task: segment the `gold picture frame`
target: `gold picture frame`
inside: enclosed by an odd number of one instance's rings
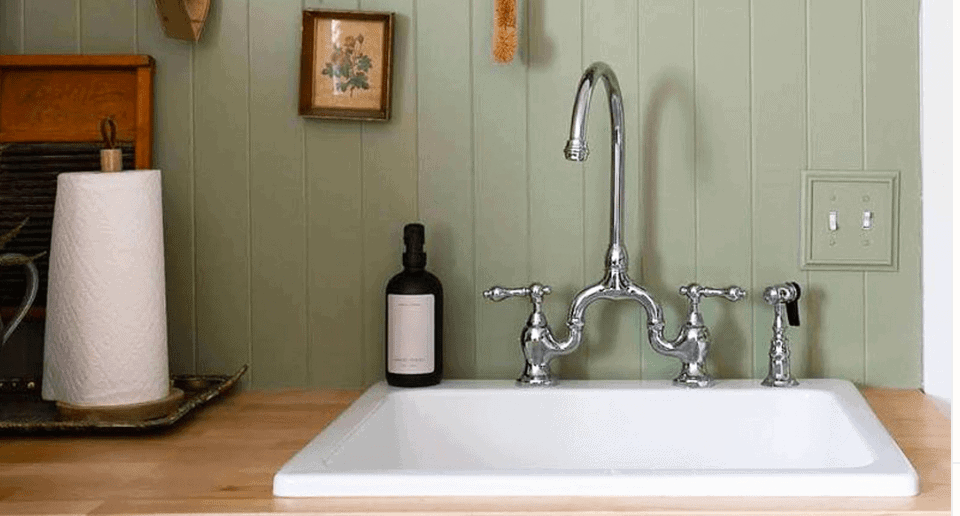
[[[394,13],[329,10],[304,10],[303,15],[299,105],[299,115],[306,117],[379,121],[390,120],[392,86]]]

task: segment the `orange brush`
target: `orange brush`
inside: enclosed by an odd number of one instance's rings
[[[517,0],[495,0],[494,27],[494,31],[492,45],[492,53],[495,61],[499,63],[508,63],[513,60],[518,45],[517,22]]]

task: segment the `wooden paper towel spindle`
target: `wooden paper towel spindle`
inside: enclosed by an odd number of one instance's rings
[[[117,125],[111,116],[101,120],[100,125],[100,129],[103,139],[105,147],[100,153],[101,159],[101,170],[104,172],[120,172],[122,169],[122,151],[117,147],[116,140]]]

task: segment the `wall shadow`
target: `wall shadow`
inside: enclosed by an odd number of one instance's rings
[[[803,356],[804,360],[799,364],[792,364],[794,376],[801,378],[807,377],[812,378],[824,377],[823,358],[820,327],[819,323],[822,319],[821,308],[827,295],[824,289],[807,284],[802,286],[802,293],[800,301],[801,315],[801,326],[803,326],[806,345]]]
[[[553,39],[549,37],[544,24],[546,17],[545,12],[548,7],[548,0],[526,0],[519,3],[518,22],[520,30],[519,34],[518,51],[519,56],[531,68],[547,68],[553,63],[556,46]]]
[[[676,294],[679,285],[666,285],[661,278],[662,263],[669,258],[662,256],[660,250],[653,247],[652,243],[657,241],[657,209],[661,200],[655,195],[660,174],[659,151],[662,120],[665,108],[671,103],[676,103],[687,117],[683,125],[685,129],[683,136],[685,144],[696,150],[695,134],[696,122],[693,112],[694,97],[692,92],[685,82],[681,71],[668,69],[661,76],[651,94],[644,111],[641,141],[642,165],[641,175],[642,187],[642,212],[644,223],[643,233],[640,235],[642,244],[642,263],[641,280],[662,304],[672,307],[678,314],[685,314],[687,304],[684,298]],[[684,171],[667,171],[667,173],[685,173],[694,174],[695,158]],[[667,322],[671,328],[667,331],[673,331],[674,322]],[[694,192],[688,192],[692,198]]]

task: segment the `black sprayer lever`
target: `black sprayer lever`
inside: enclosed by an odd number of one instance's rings
[[[786,308],[788,324],[795,327],[800,325],[799,308],[798,304],[801,294],[801,288],[799,284],[795,282],[789,282],[786,284],[793,287],[796,293],[792,300],[786,302]]]

